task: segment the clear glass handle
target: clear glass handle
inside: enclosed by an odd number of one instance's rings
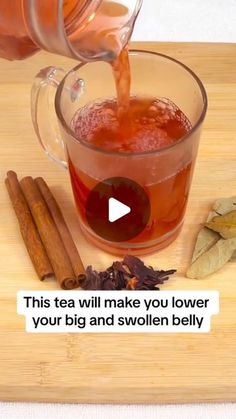
[[[37,75],[32,88],[31,97],[31,112],[34,128],[40,143],[48,157],[49,157],[54,161],[58,163],[65,168],[67,168],[67,163],[65,159],[65,150],[64,143],[61,137],[58,125],[54,102],[56,91],[60,83],[65,76],[66,72],[62,69],[53,67],[49,67],[41,70]]]

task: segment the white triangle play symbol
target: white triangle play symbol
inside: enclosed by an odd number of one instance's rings
[[[119,201],[114,198],[110,198],[109,201],[109,212],[108,210],[109,216],[109,220],[111,223],[114,222],[123,217],[131,212],[131,208],[128,206]]]

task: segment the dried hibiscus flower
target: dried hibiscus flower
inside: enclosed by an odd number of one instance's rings
[[[132,290],[160,290],[156,285],[162,284],[169,279],[170,275],[174,274],[177,270],[171,270],[167,271],[161,270],[155,270],[151,267],[147,267],[138,257],[127,255],[122,262],[117,261],[112,264],[113,265],[104,271],[98,273],[97,271],[93,270],[91,266],[88,266],[86,270],[86,277],[81,284],[81,287],[86,290],[125,290],[123,289]]]

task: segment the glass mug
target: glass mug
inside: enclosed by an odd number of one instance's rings
[[[130,58],[132,81],[131,96],[167,98],[176,104],[191,122],[192,128],[185,136],[176,142],[160,150],[128,154],[104,150],[75,137],[71,123],[76,112],[93,101],[116,97],[115,83],[111,68],[106,62],[80,64],[66,74],[63,70],[51,67],[40,71],[32,90],[32,115],[35,130],[47,155],[70,170],[70,176],[81,227],[86,236],[96,245],[106,251],[122,255],[126,253],[145,254],[166,247],[176,238],[182,228],[197,153],[201,130],[207,108],[207,95],[202,83],[196,75],[187,67],[173,58],[152,52],[131,50]],[[85,207],[89,192],[100,182],[113,177],[125,177],[141,185],[149,197],[151,209],[150,219],[145,229],[135,238],[119,243],[106,240],[96,235],[87,222]],[[54,97],[52,90],[54,90],[55,102],[51,102]]]

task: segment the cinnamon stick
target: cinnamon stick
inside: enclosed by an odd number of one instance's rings
[[[52,216],[56,225],[58,231],[60,235],[66,249],[73,268],[75,274],[79,281],[83,281],[85,278],[85,270],[81,259],[78,251],[71,234],[66,223],[61,210],[56,200],[44,179],[41,177],[34,179],[41,193]]]
[[[34,181],[32,177],[25,177],[20,182],[24,195],[29,206],[40,235],[55,273],[55,275],[60,285],[64,289],[72,289],[78,287],[78,281],[75,275],[69,258],[53,219],[37,185]]]
[[[22,192],[16,173],[12,171],[7,172],[7,177],[5,181],[8,192],[15,212],[17,217],[22,237],[25,243],[28,252],[36,272],[41,280],[43,280],[54,275],[53,269],[47,255],[36,226],[32,217],[30,210]]]

